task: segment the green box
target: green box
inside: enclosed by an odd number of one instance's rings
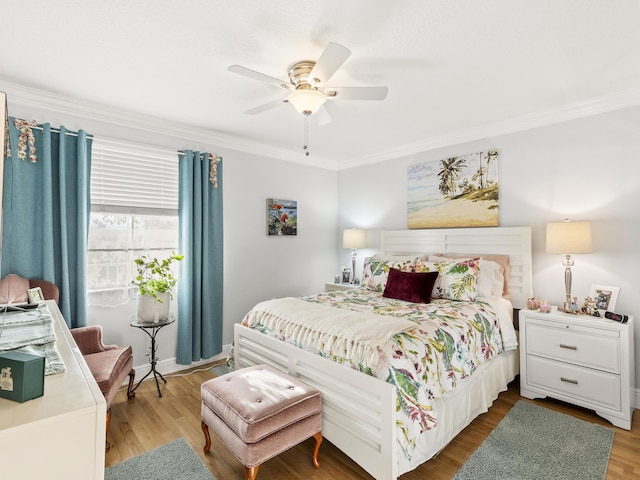
[[[0,354],[0,397],[19,402],[24,402],[28,400],[43,396],[44,388],[44,379],[45,357],[26,353],[19,351],[8,351]]]

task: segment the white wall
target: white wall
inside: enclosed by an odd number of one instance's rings
[[[219,154],[223,157],[224,247],[224,315],[223,346],[231,345],[233,338],[233,324],[239,322],[254,304],[273,297],[298,296],[322,291],[325,281],[332,279],[336,269],[337,172],[320,168],[220,148],[215,145],[177,138],[167,134],[155,133],[146,128],[126,128],[88,116],[84,117],[58,109],[36,108],[13,103],[11,92],[8,88],[9,115],[50,123],[54,126],[62,125],[73,130],[81,128],[92,134],[179,149],[187,148]],[[106,343],[132,345],[134,352],[134,365],[139,379],[148,369],[148,353],[150,342],[145,334],[129,326],[129,316],[136,312],[135,301],[125,305],[113,307],[90,307],[88,324],[102,324]],[[266,232],[266,198],[280,198],[298,201],[298,235],[286,237],[267,237]],[[157,336],[158,345],[159,371],[165,373],[185,368],[175,365],[177,337],[177,323],[164,328]],[[171,311],[178,312],[174,301]]]
[[[322,290],[323,282],[331,280],[339,265],[350,265],[349,250],[341,248],[341,229],[354,226],[367,228],[368,248],[359,252],[358,269],[362,268],[362,257],[376,250],[378,229],[406,229],[406,167],[410,164],[493,148],[500,148],[500,223],[504,226],[530,225],[533,229],[533,258],[535,295],[557,304],[564,298],[563,270],[560,255],[544,254],[545,223],[568,217],[574,220],[589,220],[592,224],[594,254],[575,256],[573,292],[582,300],[593,283],[621,286],[617,311],[639,317],[640,311],[635,302],[640,290],[636,272],[640,270],[640,258],[636,246],[640,233],[640,106],[521,132],[458,145],[337,172],[219,148],[206,142],[194,142],[144,129],[124,128],[91,115],[77,116],[53,101],[51,109],[22,106],[12,102],[11,88],[2,88],[8,92],[9,114],[74,129],[83,128],[92,133],[179,149],[190,148],[223,155],[225,244],[224,345],[232,341],[232,326],[258,301],[278,296],[307,294]],[[142,334],[128,326],[128,316],[136,311],[134,304],[112,309],[92,308],[90,322],[103,325],[107,342],[134,345],[136,367],[145,366],[148,343]],[[298,200],[299,216],[299,236],[270,238],[265,235],[265,200],[270,197]],[[170,362],[175,357],[176,325],[171,325],[158,336],[160,359]]]
[[[232,342],[232,324],[240,321],[253,305],[260,301],[281,296],[300,296],[323,291],[324,282],[333,278],[335,268],[337,200],[337,172],[243,154],[234,154],[233,161],[226,161],[224,168],[224,208],[225,288],[224,301],[225,323],[224,343]],[[266,198],[297,200],[298,214],[298,236],[266,236]]]
[[[561,221],[565,218],[590,221],[592,226],[593,254],[575,256],[572,293],[582,301],[589,293],[591,284],[619,286],[621,290],[615,311],[635,316],[640,323],[640,306],[635,302],[640,296],[640,254],[638,248],[640,230],[640,106],[441,149],[338,172],[338,224],[340,228],[355,226],[370,229],[371,248],[377,246],[375,234],[380,229],[406,229],[406,167],[411,164],[494,148],[500,149],[500,226],[531,226],[533,233],[533,282],[535,295],[560,305],[564,297],[564,271],[561,255],[545,254],[545,226],[547,222]],[[640,355],[636,355],[636,383],[640,385]],[[349,262],[348,252],[339,251],[339,263]],[[640,328],[636,328],[636,345],[640,345]]]

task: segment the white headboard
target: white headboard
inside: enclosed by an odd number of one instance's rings
[[[380,238],[380,249],[384,255],[419,255],[427,253],[476,254],[496,254],[509,255],[510,263],[509,294],[514,308],[526,308],[526,303],[532,289],[531,227],[489,227],[487,228],[428,229],[382,231]]]

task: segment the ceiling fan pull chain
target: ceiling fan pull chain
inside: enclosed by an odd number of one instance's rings
[[[304,115],[304,139],[303,150],[305,150],[305,155],[309,157],[308,142],[308,115]]]

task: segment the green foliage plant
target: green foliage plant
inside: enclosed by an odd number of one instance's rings
[[[156,258],[151,258],[143,255],[135,259],[137,274],[132,283],[138,287],[138,291],[140,295],[149,295],[156,301],[163,303],[158,294],[169,293],[173,299],[172,291],[177,281],[171,269],[171,264],[175,261],[182,261],[185,256],[172,251],[172,255],[165,259],[159,260]]]

